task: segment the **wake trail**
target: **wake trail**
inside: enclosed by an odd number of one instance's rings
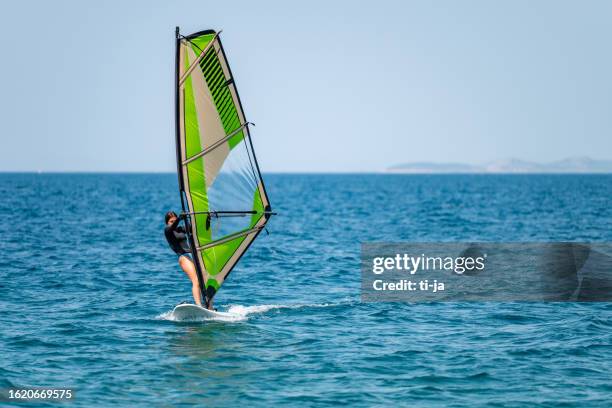
[[[255,315],[263,314],[273,310],[290,310],[314,308],[324,308],[351,305],[355,301],[343,301],[345,302],[325,303],[293,304],[268,304],[247,306],[243,305],[229,305],[225,312],[233,316],[223,316],[212,318],[206,318],[186,320],[179,320],[175,318],[172,310],[162,313],[156,317],[157,320],[178,321],[183,322],[200,321],[239,322],[248,320],[250,316]]]

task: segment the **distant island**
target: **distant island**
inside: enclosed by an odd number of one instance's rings
[[[560,173],[612,173],[612,160],[595,160],[588,157],[575,157],[547,163],[540,163],[525,161],[517,159],[512,159],[496,161],[480,165],[473,165],[461,163],[443,163],[421,162],[407,163],[395,165],[386,169],[386,172],[412,174],[437,174],[460,173],[468,174],[479,173],[504,174],[509,173],[547,173],[551,174]]]

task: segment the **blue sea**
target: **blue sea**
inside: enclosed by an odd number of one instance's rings
[[[0,388],[32,386],[74,388],[76,398],[62,407],[321,406],[343,403],[352,406],[381,406],[520,407],[524,406],[609,407],[612,400],[612,305],[608,303],[361,303],[360,298],[360,243],[376,241],[493,241],[497,242],[572,241],[612,242],[612,176],[598,175],[266,175],[267,187],[273,208],[280,213],[268,224],[269,235],[262,233],[219,292],[215,306],[241,315],[235,322],[173,322],[167,315],[177,303],[190,299],[190,284],[163,238],[163,214],[170,209],[180,210],[176,176],[171,174],[0,174]],[[49,403],[30,403],[26,406],[53,406]]]

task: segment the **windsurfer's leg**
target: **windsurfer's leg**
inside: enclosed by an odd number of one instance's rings
[[[185,256],[181,256],[179,259],[179,264],[192,283],[192,293],[194,300],[196,304],[201,306],[201,297],[198,279],[197,274],[194,263],[190,259]]]

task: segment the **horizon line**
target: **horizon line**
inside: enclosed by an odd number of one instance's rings
[[[553,172],[549,171],[537,172],[492,172],[488,171],[460,172],[411,172],[380,170],[378,171],[282,171],[262,172],[262,175],[377,175],[410,176],[445,175],[516,175],[612,175],[612,172],[581,171]],[[14,170],[0,170],[0,175],[21,174],[28,175],[97,175],[176,175],[176,172],[168,171],[123,171],[71,170],[67,171],[59,170],[50,171]]]

